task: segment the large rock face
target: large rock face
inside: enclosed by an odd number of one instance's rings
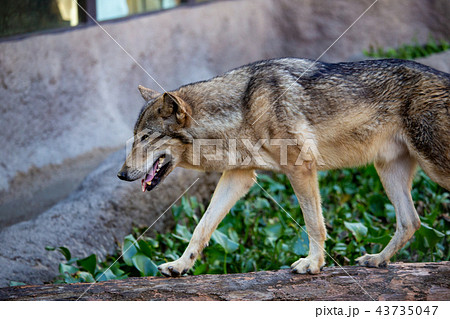
[[[450,51],[446,51],[444,52],[432,55],[428,57],[417,59],[416,61],[434,68],[441,71],[445,72],[450,73]]]
[[[138,185],[121,182],[115,177],[124,153],[114,153],[80,185],[84,178],[112,152],[121,148],[131,135],[133,124],[143,103],[136,89],[139,83],[157,90],[171,90],[183,84],[211,77],[234,67],[260,59],[287,56],[317,58],[325,52],[321,59],[327,61],[344,60],[372,44],[393,47],[417,37],[423,43],[430,33],[437,39],[448,37],[450,2],[413,0],[379,1],[329,49],[332,43],[372,4],[373,0],[347,1],[242,0],[238,1],[219,1],[209,4],[183,8],[103,24],[107,32],[122,45],[127,54],[102,30],[96,26],[81,27],[66,32],[46,33],[0,42],[0,165],[2,172],[0,183],[0,285],[6,285],[9,279],[39,284],[55,275],[58,256],[43,250],[46,245],[66,245],[78,254],[96,252],[102,255],[114,249],[114,241],[130,231],[132,223],[150,223],[200,174],[196,172],[174,172],[157,193],[141,195]],[[210,196],[217,175],[206,175],[194,185],[192,192],[206,198]],[[162,227],[166,224],[163,217],[155,227]]]

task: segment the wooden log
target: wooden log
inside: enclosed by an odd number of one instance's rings
[[[65,284],[9,287],[0,289],[0,300],[165,300],[354,300],[450,300],[450,262],[439,262],[437,263],[400,263],[392,264],[383,269],[366,268],[354,266],[325,268],[319,275],[305,275],[293,274],[289,270],[267,271],[239,274],[187,276],[178,278],[144,277],[95,283]]]

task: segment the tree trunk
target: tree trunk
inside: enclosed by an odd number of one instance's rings
[[[450,300],[450,262],[439,262],[437,263],[394,263],[383,269],[375,269],[352,266],[342,268],[338,267],[325,268],[319,275],[304,275],[294,274],[286,269],[275,271],[266,271],[240,274],[188,276],[179,278],[150,277],[93,283],[8,287],[0,289],[0,300],[160,300]]]

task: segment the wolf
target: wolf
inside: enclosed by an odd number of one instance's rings
[[[308,255],[293,263],[291,267],[294,273],[318,274],[325,264],[324,247],[326,236],[317,177],[318,171],[367,165],[373,163],[389,198],[395,209],[397,223],[395,234],[385,248],[379,254],[365,254],[357,259],[358,264],[369,267],[385,267],[391,258],[413,235],[420,226],[420,220],[413,203],[410,190],[418,164],[431,179],[450,191],[450,75],[412,61],[391,59],[341,63],[328,63],[296,58],[282,58],[261,61],[243,66],[211,79],[186,85],[173,91],[161,93],[138,86],[145,103],[136,121],[132,148],[117,176],[122,180],[133,181],[142,178],[142,191],[150,191],[165,179],[175,167],[222,173],[209,205],[196,228],[186,250],[178,260],[162,264],[158,268],[163,275],[176,277],[185,274],[193,265],[218,225],[239,198],[246,194],[255,181],[255,170],[275,171],[286,174],[298,199],[304,217],[310,245]]]

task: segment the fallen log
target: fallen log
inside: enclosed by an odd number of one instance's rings
[[[109,281],[92,284],[88,283],[8,287],[0,289],[0,300],[322,300],[450,300],[450,262],[440,262],[436,263],[394,263],[383,269],[366,268],[353,266],[325,268],[319,275],[305,275],[293,274],[289,270],[267,271],[239,274],[190,276],[174,278],[148,277]]]

